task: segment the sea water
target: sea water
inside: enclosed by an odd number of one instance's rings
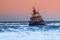
[[[35,26],[29,26],[29,22],[4,22],[0,23],[0,40],[60,40],[60,21],[49,21],[45,22],[45,25],[40,26],[42,25],[37,26],[39,25]]]

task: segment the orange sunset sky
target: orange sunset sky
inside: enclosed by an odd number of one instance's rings
[[[37,10],[38,8],[39,10],[39,11],[45,21],[60,21],[60,0],[0,0],[0,21],[5,21],[9,20],[7,21],[20,20],[29,20],[30,16],[31,18],[32,11],[32,7],[35,6]]]

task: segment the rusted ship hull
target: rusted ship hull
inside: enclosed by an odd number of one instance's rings
[[[29,26],[41,25],[45,25],[45,23],[44,22],[36,21],[29,21]]]

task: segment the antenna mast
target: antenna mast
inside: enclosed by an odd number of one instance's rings
[[[33,6],[35,9],[35,6],[38,10],[39,9],[38,6],[38,0],[33,0]]]

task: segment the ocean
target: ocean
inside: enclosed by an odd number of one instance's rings
[[[23,22],[25,21],[21,22],[0,22],[0,40],[60,40],[60,21],[47,21],[46,20],[45,25],[41,25],[37,26],[39,25],[35,26],[29,26],[29,22]]]

